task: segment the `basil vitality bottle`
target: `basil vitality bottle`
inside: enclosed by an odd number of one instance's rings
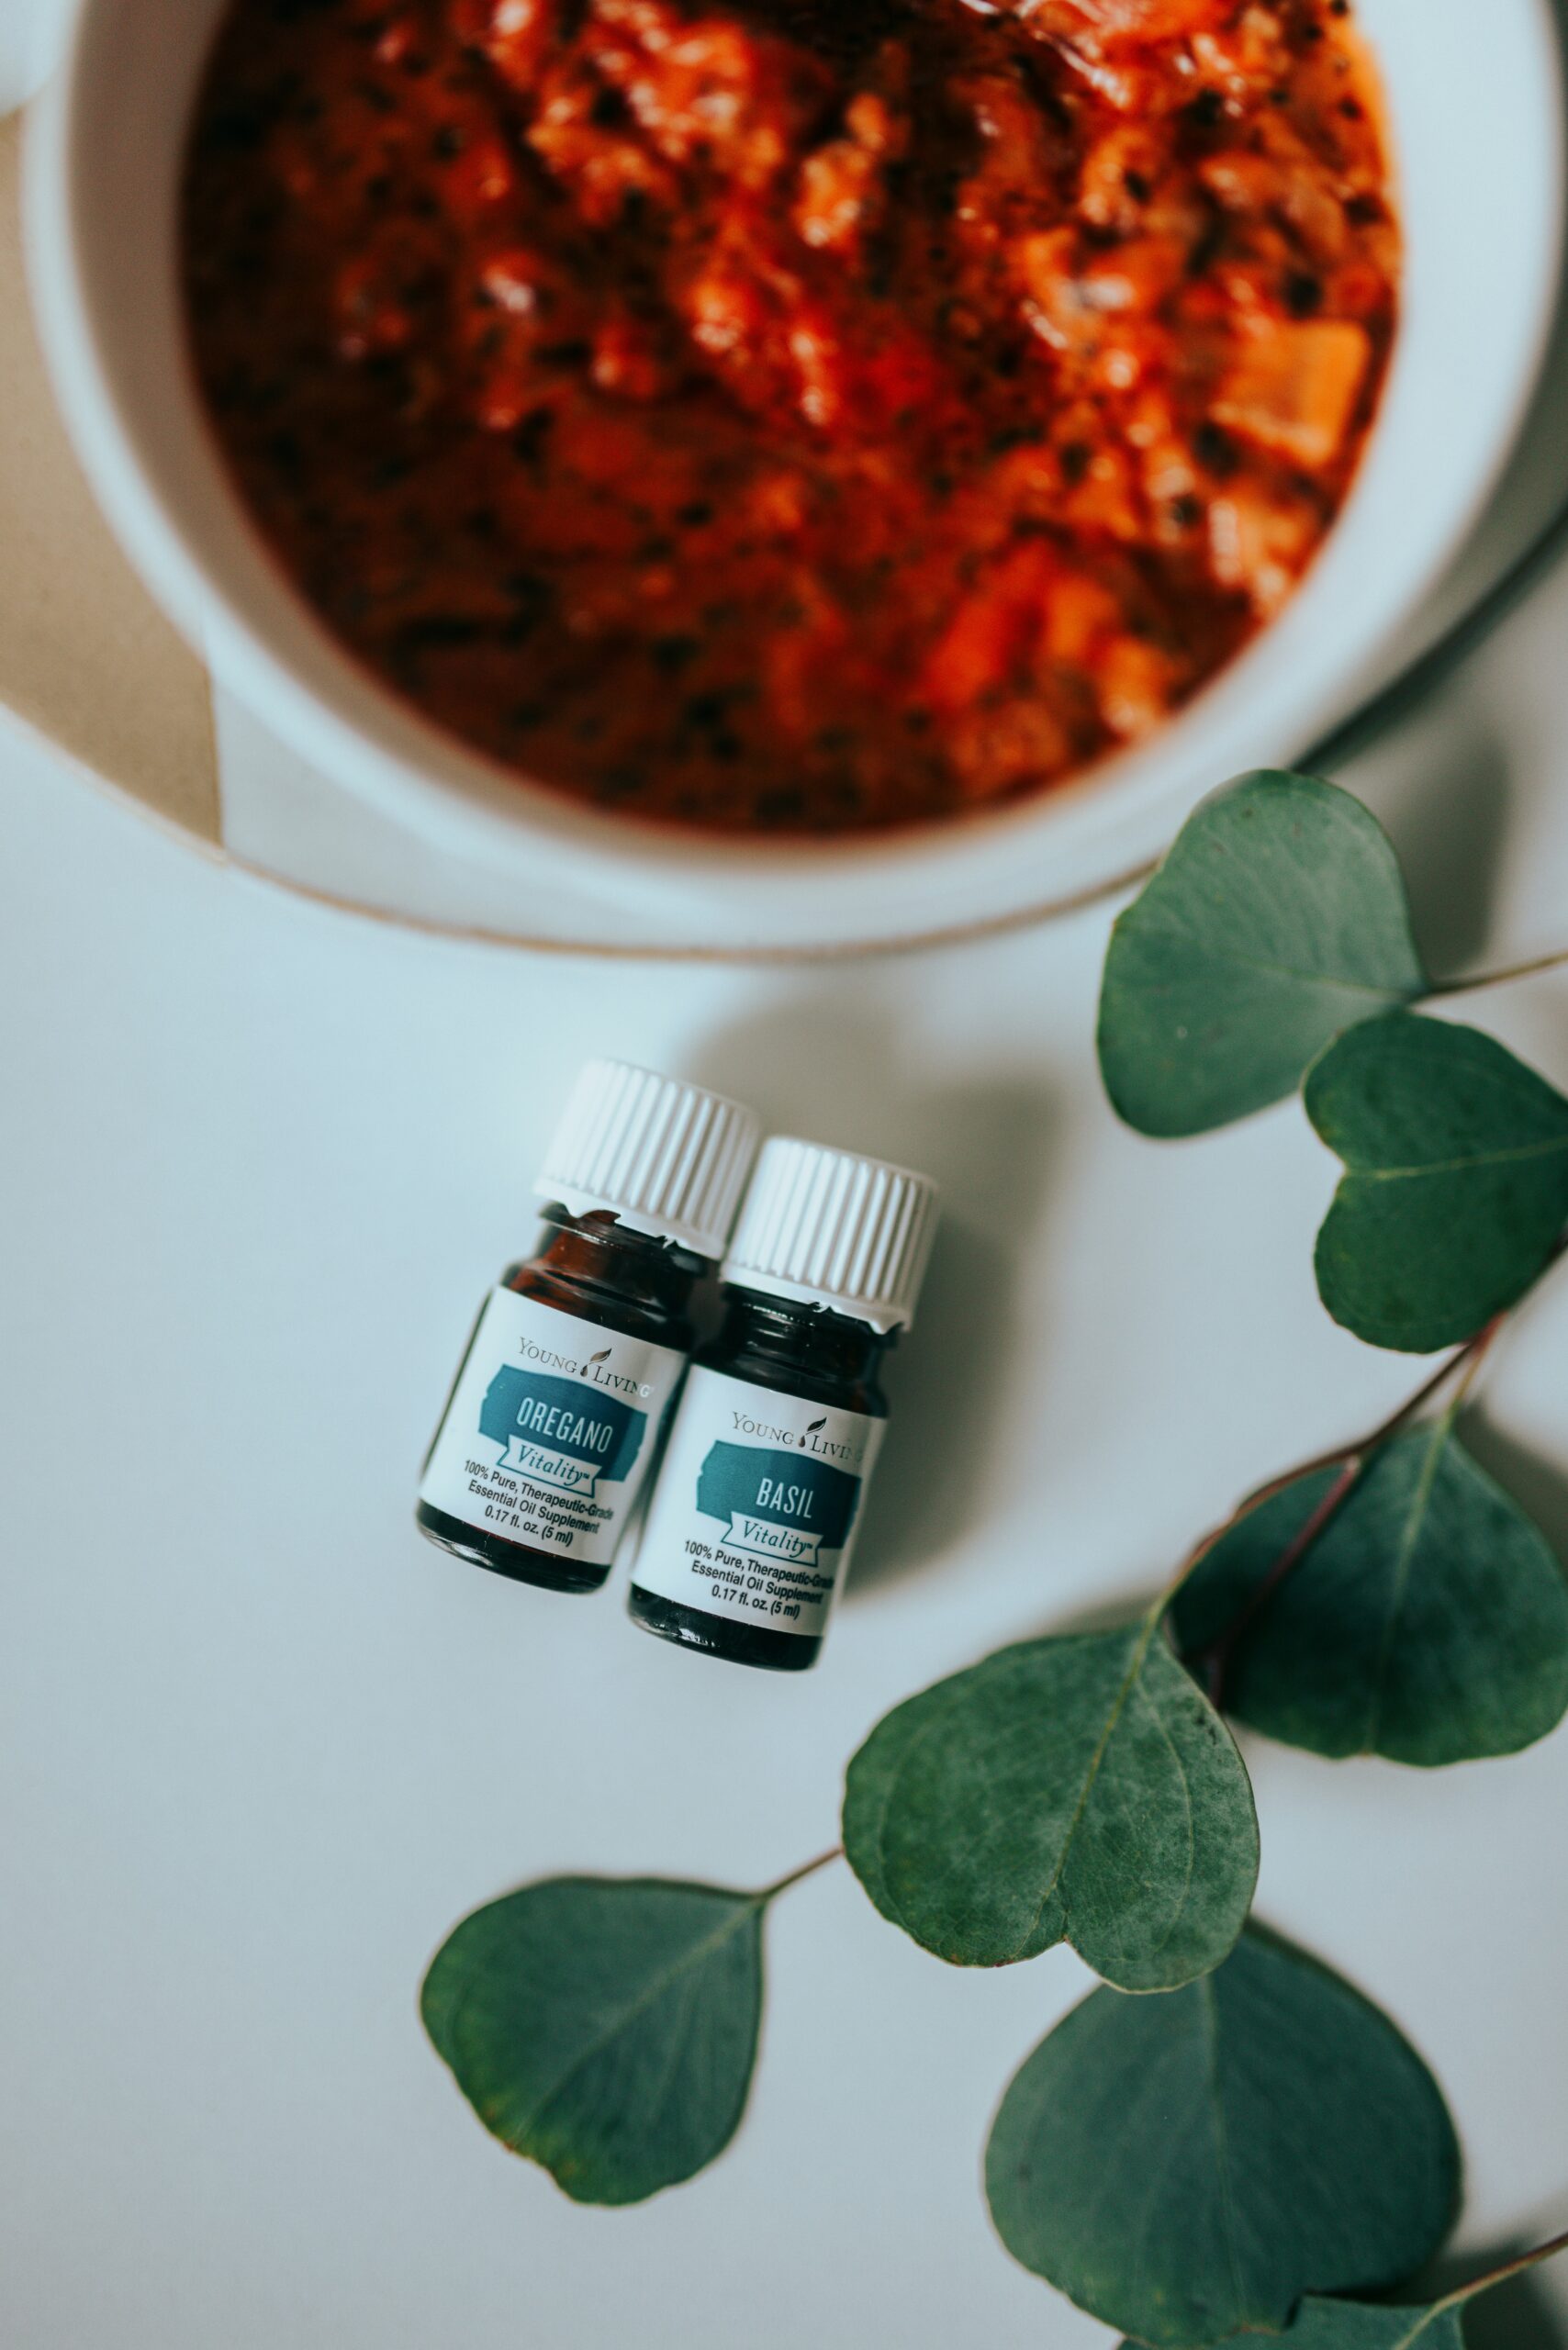
[[[937,1192],[922,1175],[795,1139],[766,1142],[722,1275],[728,1310],[719,1337],[694,1360],[633,1566],[630,1607],[634,1621],[664,1638],[738,1662],[781,1671],[803,1671],[815,1662],[850,1552],[887,1416],[878,1373],[884,1354],[911,1322],[936,1223]]]
[[[530,1259],[509,1270],[483,1309],[425,1464],[415,1516],[422,1531],[454,1554],[512,1579],[570,1593],[596,1591],[606,1580],[657,1453],[660,1431],[686,1370],[693,1335],[687,1313],[695,1281],[722,1256],[756,1148],[757,1125],[750,1111],[709,1091],[614,1060],[594,1060],[583,1069],[534,1190],[544,1199],[543,1244]]]

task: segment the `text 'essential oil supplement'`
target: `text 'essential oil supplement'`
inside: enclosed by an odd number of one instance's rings
[[[686,1370],[694,1335],[687,1314],[695,1282],[722,1254],[756,1148],[758,1126],[751,1112],[705,1090],[616,1061],[597,1059],[585,1066],[534,1189],[545,1201],[543,1243],[532,1258],[509,1270],[483,1309],[426,1462],[415,1516],[424,1533],[457,1556],[516,1580],[571,1593],[598,1590],[606,1580],[657,1456],[662,1427]]]
[[[788,1672],[806,1669],[816,1661],[856,1535],[888,1412],[877,1378],[883,1355],[911,1321],[936,1225],[937,1191],[922,1175],[791,1138],[765,1143],[723,1274],[728,1311],[719,1337],[696,1358],[677,1416],[635,1562],[629,1606],[635,1621],[664,1638],[739,1662]]]

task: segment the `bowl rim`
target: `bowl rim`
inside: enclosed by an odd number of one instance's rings
[[[84,270],[83,72],[106,0],[73,0],[62,64],[32,106],[26,146],[28,251],[33,301],[58,401],[100,505],[154,596],[220,681],[303,757],[440,848],[548,881],[554,877],[594,890],[606,909],[646,909],[652,892],[699,929],[718,891],[745,894],[754,944],[780,946],[885,943],[998,926],[1107,889],[1166,845],[1181,817],[1228,768],[1268,761],[1205,740],[1242,744],[1256,719],[1255,673],[1274,671],[1268,722],[1294,751],[1347,681],[1365,677],[1469,532],[1502,472],[1538,382],[1555,308],[1564,233],[1565,137],[1562,50],[1551,0],[1514,0],[1519,33],[1534,42],[1540,99],[1526,151],[1554,198],[1527,298],[1514,304],[1506,369],[1484,447],[1415,558],[1390,565],[1375,623],[1352,647],[1328,630],[1290,677],[1290,655],[1328,602],[1348,520],[1358,509],[1405,373],[1399,338],[1368,450],[1341,514],[1289,605],[1150,739],[1104,757],[1056,788],[976,818],[819,842],[734,839],[618,817],[474,754],[398,697],[335,640],[280,571],[223,471],[232,560],[250,565],[248,609],[157,479],[110,375]],[[255,614],[257,571],[274,583],[273,629]],[[1019,887],[1020,863],[1046,864],[1054,851],[1056,890],[1042,869]],[[1397,92],[1392,93],[1392,136],[1399,170]]]

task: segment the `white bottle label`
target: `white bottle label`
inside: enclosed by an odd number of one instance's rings
[[[882,1438],[884,1421],[767,1389],[700,1367],[690,1373],[644,1526],[633,1576],[637,1587],[705,1613],[803,1636],[820,1637],[854,1541],[864,1490]]]
[[[484,1308],[428,1460],[419,1498],[474,1528],[582,1564],[610,1566],[654,1461],[663,1420],[687,1364],[681,1352],[600,1326],[499,1287]]]

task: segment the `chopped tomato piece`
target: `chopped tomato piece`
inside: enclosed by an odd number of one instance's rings
[[[1319,515],[1305,498],[1263,498],[1249,485],[1238,484],[1213,500],[1208,512],[1210,563],[1214,576],[1222,587],[1244,593],[1260,619],[1272,618],[1294,589],[1303,563],[1320,528]]]
[[[978,700],[1011,677],[1022,656],[1038,642],[1046,611],[1046,596],[1054,567],[1052,554],[1043,541],[1029,541],[1010,552],[989,578],[966,597],[930,657],[924,684],[936,707],[954,711]]]
[[[1215,13],[1211,0],[1042,0],[1035,14],[1037,22],[1068,34],[1086,34],[1108,42],[1144,43],[1172,40],[1213,21]]]
[[[1269,323],[1244,345],[1213,404],[1212,415],[1221,424],[1310,471],[1322,470],[1337,458],[1349,433],[1372,352],[1364,328],[1347,320],[1307,323]]]
[[[1134,741],[1153,731],[1168,716],[1177,698],[1182,680],[1179,666],[1159,648],[1131,636],[1119,636],[1103,653],[1097,669],[1100,705],[1105,722],[1113,733],[1125,741]]]

